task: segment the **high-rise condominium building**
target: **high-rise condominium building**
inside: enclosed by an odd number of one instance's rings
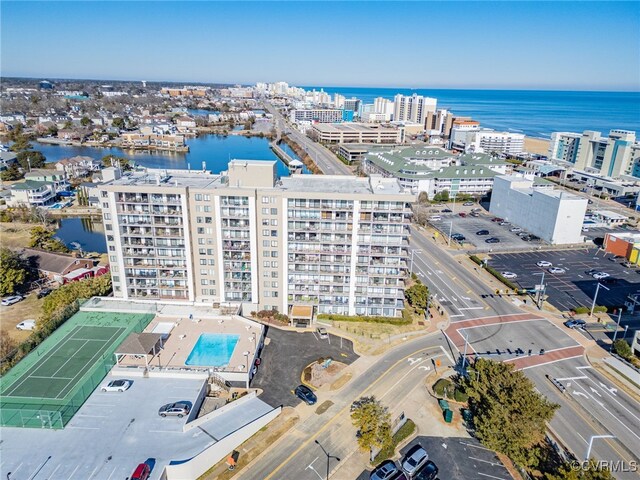
[[[577,169],[583,169],[589,167],[598,169],[603,176],[617,178],[623,175],[631,175],[639,151],[635,142],[635,132],[623,130],[611,130],[608,137],[602,137],[600,132],[590,131],[584,131],[579,141],[575,164]]]
[[[580,144],[581,134],[569,132],[552,132],[549,148],[549,158],[553,160],[564,161],[572,163],[576,163],[576,161],[578,150]]]
[[[397,180],[378,176],[369,177],[296,175],[277,179],[275,162],[233,160],[222,174],[181,170],[149,170],[131,173],[101,186],[100,193],[115,296],[120,298],[191,302],[241,302],[253,309],[275,309],[286,313],[295,304],[313,305],[318,313],[400,316],[403,308],[410,212],[409,203],[415,200],[414,196],[401,188]]]
[[[406,96],[398,94],[394,99],[394,121],[408,121],[424,125],[428,112],[435,112],[437,101],[435,98],[425,97],[414,94],[411,96]]]

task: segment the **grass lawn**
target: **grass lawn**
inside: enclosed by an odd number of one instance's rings
[[[17,223],[0,223],[0,235],[2,246],[10,248],[22,248],[28,245],[30,238],[30,230],[37,225],[35,224],[29,224]]]
[[[42,312],[42,305],[45,298],[37,299],[35,291],[28,295],[26,299],[11,306],[0,306],[0,329],[8,332],[11,338],[19,342],[23,341],[30,335],[31,331],[22,331],[15,328],[18,323],[28,319],[33,319],[37,320],[40,316]]]

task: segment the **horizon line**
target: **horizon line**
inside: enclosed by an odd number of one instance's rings
[[[600,89],[594,89],[594,87],[587,87],[583,88],[575,87],[572,89],[568,87],[517,87],[513,86],[509,87],[486,86],[450,87],[438,86],[430,87],[422,86],[418,87],[414,86],[390,85],[316,85],[292,84],[285,80],[281,80],[292,86],[300,88],[352,88],[385,89],[422,90],[475,90],[498,91],[542,91],[565,92],[622,93],[640,93],[640,85],[637,90],[620,89],[622,90]],[[189,83],[209,85],[230,85],[253,86],[256,82],[251,83],[235,82],[223,82],[192,80],[159,80],[99,78],[61,77],[54,76],[50,77],[44,76],[40,76],[0,75],[0,79],[42,80],[75,81],[125,82],[168,83]],[[264,83],[276,83],[274,82],[261,82]]]

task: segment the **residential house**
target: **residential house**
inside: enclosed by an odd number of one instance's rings
[[[109,271],[108,265],[98,265],[97,261],[93,259],[81,258],[75,255],[50,252],[37,249],[25,248],[20,252],[34,268],[36,268],[41,276],[59,284],[64,284],[88,278],[99,276]]]
[[[70,190],[70,185],[66,173],[55,170],[45,169],[32,169],[24,175],[27,180],[42,182],[48,182],[53,184],[55,193],[58,193]]]
[[[17,156],[14,152],[4,151],[0,151],[0,171],[9,168],[13,164],[17,163]]]
[[[11,185],[11,196],[6,204],[12,207],[22,206],[41,207],[50,205],[55,202],[57,196],[53,182],[42,181],[26,180],[25,182],[17,183]]]
[[[77,156],[60,160],[55,165],[56,170],[63,172],[70,178],[84,177],[95,171],[100,170],[101,164],[99,161],[87,156]]]

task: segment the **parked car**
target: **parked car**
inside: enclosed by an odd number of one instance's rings
[[[467,216],[467,213],[463,212],[459,212],[459,214],[458,215],[463,218]]]
[[[109,382],[101,388],[101,392],[123,392],[130,388],[132,383],[130,380],[122,379],[114,380]]]
[[[490,234],[489,230],[480,230],[476,232],[476,235],[483,236],[488,235]]]
[[[45,297],[52,293],[53,290],[49,288],[43,288],[45,289],[41,289],[37,294],[37,298],[40,299]]]
[[[485,243],[493,244],[498,243],[500,243],[500,239],[495,237],[492,237],[485,240]]]
[[[452,239],[458,242],[464,242],[466,239],[467,238],[463,235],[459,233],[453,233],[451,237]]]
[[[625,261],[621,263],[622,266],[626,268],[633,268],[634,266],[631,262],[627,261]]]
[[[509,230],[514,233],[518,233],[523,231],[522,228],[518,227],[513,227]]]
[[[478,207],[474,208],[471,211],[474,213],[478,213],[482,211],[482,209]]]
[[[477,212],[472,212],[471,211],[470,216],[474,217],[478,217],[481,215]]]
[[[318,327],[316,330],[317,333],[320,339],[326,339],[328,338],[328,334],[326,328],[322,327]]]
[[[586,325],[586,321],[585,321],[581,319],[572,319],[565,322],[564,323],[565,326],[572,329],[585,327],[584,326]]]
[[[452,210],[447,208],[446,208],[441,211],[444,213],[452,213]]]
[[[490,220],[493,222],[498,222],[496,223],[504,222],[504,219],[497,217]]]
[[[609,274],[605,272],[597,272],[593,274],[592,273],[592,277],[597,280],[605,279],[606,278],[610,277],[610,274]]]
[[[443,218],[439,215],[433,215],[429,217],[429,221],[433,222],[434,221],[439,221]]]
[[[25,320],[17,324],[16,327],[19,330],[25,330],[30,331],[35,329],[36,325],[36,320],[34,319],[28,319],[30,320]]]
[[[607,285],[614,285],[618,283],[618,279],[613,277],[607,277],[601,280],[601,282],[602,284]]]
[[[535,264],[539,267],[543,267],[544,268],[553,266],[552,262],[546,261],[542,260],[544,261],[539,261]]]
[[[526,234],[524,235],[519,235],[521,239],[522,240],[527,242],[532,241],[532,237]]]
[[[472,206],[476,203],[474,202],[468,201],[470,202],[465,202],[464,201],[463,206]]]
[[[428,460],[428,454],[424,448],[419,444],[417,444],[409,450],[401,462],[401,468],[410,478],[416,475],[417,472],[425,465]]]
[[[151,471],[149,466],[145,463],[140,463],[136,468],[130,478],[130,480],[146,480],[149,478]]]
[[[295,395],[309,405],[314,405],[317,401],[317,397],[310,388],[304,385],[299,385],[295,390]]]
[[[413,480],[433,480],[437,477],[439,470],[435,463],[429,460],[425,465],[418,473]]]
[[[510,225],[510,222],[504,221],[502,221],[498,224],[501,226],[505,226]]]
[[[390,480],[395,478],[400,471],[393,460],[386,460],[376,467],[370,475],[370,480]]]
[[[590,269],[586,271],[585,270],[585,274],[589,275],[593,275],[593,274],[598,272],[600,270],[598,270],[594,268]]]
[[[548,269],[548,272],[552,274],[563,274],[566,272],[565,269],[558,267],[553,267]]]
[[[24,298],[20,295],[14,295],[4,298],[0,303],[4,306],[9,306],[19,302]]]
[[[512,272],[504,271],[506,272],[501,272],[501,276],[506,279],[516,279],[518,275]]]
[[[616,262],[625,258],[625,257],[620,255],[616,255],[614,256],[609,258],[610,261],[615,262]]]
[[[191,407],[190,403],[184,402],[176,402],[167,404],[161,407],[158,412],[161,417],[174,416],[181,418],[186,415],[190,414]]]

